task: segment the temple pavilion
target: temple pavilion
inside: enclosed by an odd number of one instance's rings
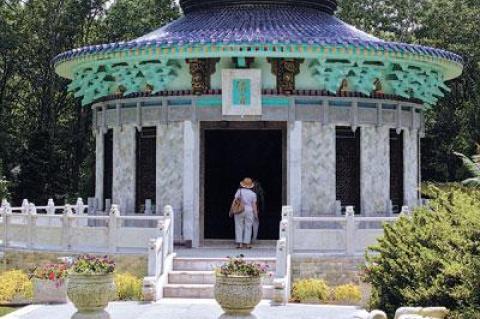
[[[88,46],[63,53],[54,59],[56,73],[72,81],[68,89],[86,106],[93,108],[93,127],[96,138],[96,196],[98,209],[105,209],[106,203],[120,204],[122,213],[160,212],[165,204],[173,205],[176,216],[176,237],[197,246],[207,239],[233,238],[233,225],[228,216],[228,208],[240,180],[247,175],[260,182],[265,194],[260,235],[264,239],[277,239],[282,205],[289,204],[300,216],[341,215],[347,206],[353,206],[356,214],[364,216],[383,216],[398,213],[402,206],[413,207],[420,204],[420,140],[424,133],[424,109],[433,105],[449,90],[445,82],[462,74],[462,58],[452,53],[417,45],[388,42],[362,32],[335,17],[338,2],[330,0],[179,0],[185,16],[161,28],[132,41]]]

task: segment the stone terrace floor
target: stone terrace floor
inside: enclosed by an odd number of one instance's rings
[[[214,300],[167,299],[154,303],[118,302],[111,303],[107,309],[108,314],[105,314],[101,319],[213,319],[233,319],[238,317],[226,316]],[[272,307],[268,301],[263,301],[257,308],[252,316],[240,318],[247,319],[350,319],[355,318],[355,313],[359,312],[359,309],[355,307],[306,305],[290,304],[286,306],[278,307]],[[65,319],[72,318],[75,312],[73,305],[67,303],[66,305],[44,306],[29,306],[6,316],[2,319]]]

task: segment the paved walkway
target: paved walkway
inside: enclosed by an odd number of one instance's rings
[[[134,302],[116,302],[110,303],[104,318],[115,319],[233,319],[238,317],[226,316],[214,300],[196,300],[174,299],[166,299],[156,303],[146,304],[142,304]],[[263,301],[257,308],[252,316],[241,318],[249,319],[354,319],[354,314],[360,311],[355,307],[303,305],[294,304],[282,307],[271,307],[268,301]],[[5,317],[2,319],[67,319],[72,318],[75,312],[73,305],[67,304],[68,305],[46,306],[31,306],[24,308]]]

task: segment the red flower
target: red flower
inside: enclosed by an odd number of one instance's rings
[[[48,277],[50,281],[51,279],[52,281],[55,280],[55,273],[54,272],[50,272]]]

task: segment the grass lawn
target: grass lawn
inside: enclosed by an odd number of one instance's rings
[[[18,309],[15,309],[17,308],[6,307],[0,307],[0,317],[5,315]]]

